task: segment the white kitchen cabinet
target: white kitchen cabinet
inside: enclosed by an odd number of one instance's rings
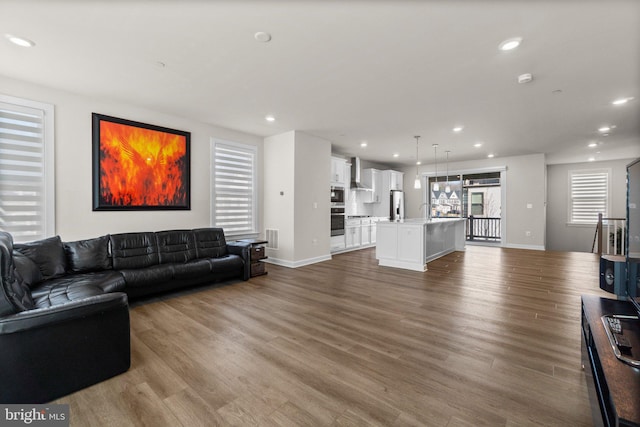
[[[339,185],[347,188],[347,177],[346,173],[347,169],[346,165],[346,160],[342,158],[336,157],[331,157],[331,178],[330,180],[331,184]]]
[[[389,172],[388,170],[390,177],[390,185],[389,190],[403,190],[403,179],[404,173],[396,171],[390,170]]]
[[[345,222],[345,227],[346,249],[355,248],[361,246],[361,230],[360,219],[347,219]]]
[[[366,219],[361,219],[361,245],[364,246],[372,244],[371,239],[371,219],[369,218],[364,218]]]
[[[362,183],[368,187],[372,189],[372,191],[363,192],[363,203],[380,203],[382,198],[383,189],[382,182],[382,172],[379,170],[371,168],[363,169],[362,176]]]

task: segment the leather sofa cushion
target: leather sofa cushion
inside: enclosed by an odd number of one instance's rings
[[[212,273],[224,273],[242,270],[244,264],[242,258],[236,255],[226,255],[221,257],[209,259],[208,260],[212,267]]]
[[[44,280],[65,274],[67,269],[66,256],[61,240],[59,236],[31,242],[14,245],[14,249],[22,253],[34,262],[38,267]]]
[[[227,254],[227,250],[225,236],[222,228],[203,228],[199,229],[194,229],[193,232],[195,237],[197,250],[197,258],[216,258]]]
[[[191,279],[199,277],[203,277],[211,274],[211,265],[207,259],[196,259],[183,264],[173,264],[174,272],[174,278],[179,280],[182,279]]]
[[[17,274],[14,266],[12,254],[13,250],[13,237],[8,233],[0,231],[0,316],[17,313],[34,307],[33,301],[31,298],[30,290]]]
[[[29,258],[20,252],[13,250],[13,260],[17,275],[19,275],[23,283],[30,288],[42,281],[43,277],[37,265]]]
[[[159,253],[160,263],[184,263],[196,258],[196,253],[195,236],[191,230],[172,230],[157,232],[156,234]]]
[[[67,257],[69,270],[76,273],[99,271],[106,270],[111,268],[111,260],[109,256],[109,236],[101,236],[101,237],[71,242],[64,242],[63,244]]]
[[[125,281],[123,275],[116,271],[110,270],[106,270],[101,272],[92,272],[88,273],[72,274],[62,277],[46,281],[40,286],[33,289],[31,294],[33,298],[36,308],[44,308],[77,300],[93,296],[116,292],[123,291],[125,287]]]
[[[126,233],[110,235],[111,248],[112,252],[112,263],[113,269],[120,270],[133,269],[154,266],[159,264],[159,256],[155,233],[151,232],[143,232],[139,233]]]
[[[133,287],[152,286],[155,284],[169,281],[174,278],[174,269],[173,264],[162,264],[139,269],[124,269],[120,271],[125,280],[127,287]]]

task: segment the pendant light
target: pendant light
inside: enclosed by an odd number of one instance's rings
[[[449,150],[447,150],[445,151],[446,155],[446,180],[445,193],[449,194],[450,192],[451,194],[451,188],[449,182],[448,168],[448,164]]]
[[[432,144],[432,145],[434,149],[435,171],[435,181],[433,187],[433,191],[439,191],[438,177],[437,168],[437,150],[438,144]]]
[[[420,164],[419,160],[419,156],[418,152],[419,144],[418,139],[419,141],[420,136],[414,136],[415,139],[416,137],[416,175],[414,183],[414,188],[417,189],[421,189],[421,183],[419,173],[419,164]]]

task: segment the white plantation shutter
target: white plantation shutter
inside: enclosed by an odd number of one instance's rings
[[[257,233],[256,216],[256,156],[257,158],[256,147],[247,145],[215,140],[213,152],[213,204],[212,208],[213,216],[213,225],[224,229],[226,235],[232,235]]]
[[[41,239],[53,234],[54,221],[53,144],[53,110],[52,106],[0,95],[0,230],[10,232],[16,242]]]
[[[570,171],[569,174],[570,195],[569,222],[576,224],[592,224],[597,222],[598,218],[598,213],[602,213],[603,217],[607,217],[608,213],[608,198],[609,190],[608,186],[609,170],[591,170],[589,171]]]

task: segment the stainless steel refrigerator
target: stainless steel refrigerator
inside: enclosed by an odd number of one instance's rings
[[[397,190],[390,190],[390,221],[400,220],[404,219],[404,195],[403,191]]]

